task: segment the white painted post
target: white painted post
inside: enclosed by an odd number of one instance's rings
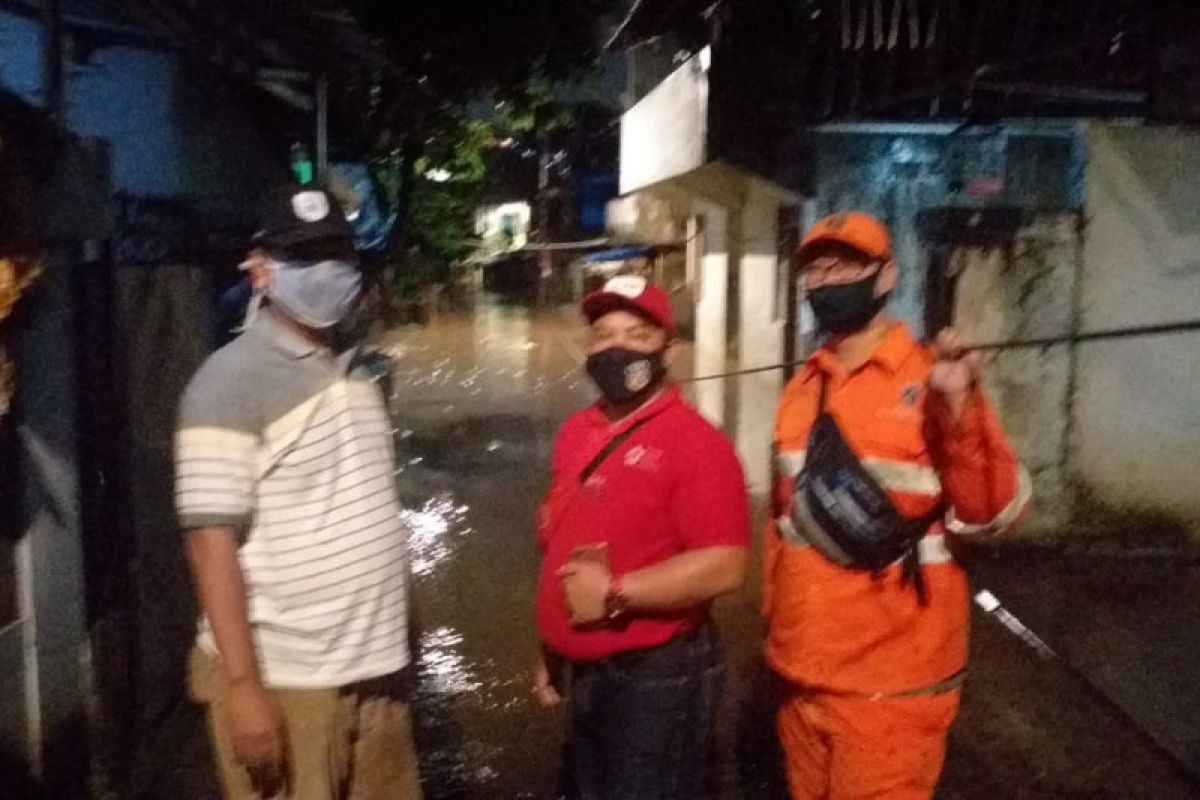
[[[742,211],[743,217],[740,268],[740,329],[738,333],[739,369],[748,369],[780,363],[783,355],[783,322],[776,316],[777,292],[786,292],[786,287],[778,286],[777,249],[778,201],[760,188],[752,186]],[[783,370],[738,376],[736,387],[737,407],[735,440],[751,492],[768,491],[775,410],[782,386]]]
[[[704,217],[704,251],[701,257],[695,331],[694,375],[699,376],[718,374],[726,371],[727,336],[726,327],[726,305],[729,263],[729,246],[727,234],[729,212],[721,206],[705,202],[697,202],[696,211]],[[714,425],[722,426],[725,419],[725,380],[711,380],[694,384],[696,407]]]

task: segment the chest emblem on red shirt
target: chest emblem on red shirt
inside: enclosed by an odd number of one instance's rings
[[[636,445],[628,450],[623,458],[625,466],[653,472],[658,471],[661,465],[662,451],[656,448],[648,448],[641,445]]]

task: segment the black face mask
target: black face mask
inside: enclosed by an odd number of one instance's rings
[[[613,404],[622,405],[647,398],[661,385],[666,373],[664,361],[665,350],[648,353],[615,347],[591,355],[587,358],[586,370],[607,401]]]
[[[837,335],[849,334],[864,329],[886,304],[887,295],[874,296],[878,272],[868,277],[853,283],[819,288],[808,292],[807,298],[819,326],[826,332]]]

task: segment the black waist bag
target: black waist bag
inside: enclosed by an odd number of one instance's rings
[[[797,477],[793,494],[792,517],[801,536],[828,559],[844,567],[878,573],[893,563],[903,560],[906,577],[912,580],[921,599],[925,602],[925,586],[921,579],[918,543],[942,513],[941,507],[918,519],[910,519],[900,514],[885,491],[861,463],[834,420],[825,410],[825,381],[822,377],[819,414],[809,434],[805,464]]]

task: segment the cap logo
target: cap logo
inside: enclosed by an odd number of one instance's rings
[[[626,275],[612,278],[605,285],[603,291],[607,293],[614,293],[631,300],[637,299],[646,291],[647,281],[645,277]]]
[[[330,209],[328,199],[324,193],[316,191],[305,191],[295,194],[292,198],[292,207],[296,217],[305,222],[313,223],[323,219],[329,215]]]
[[[837,231],[845,227],[847,220],[846,215],[838,213],[829,217],[827,221],[827,227],[833,231]]]

